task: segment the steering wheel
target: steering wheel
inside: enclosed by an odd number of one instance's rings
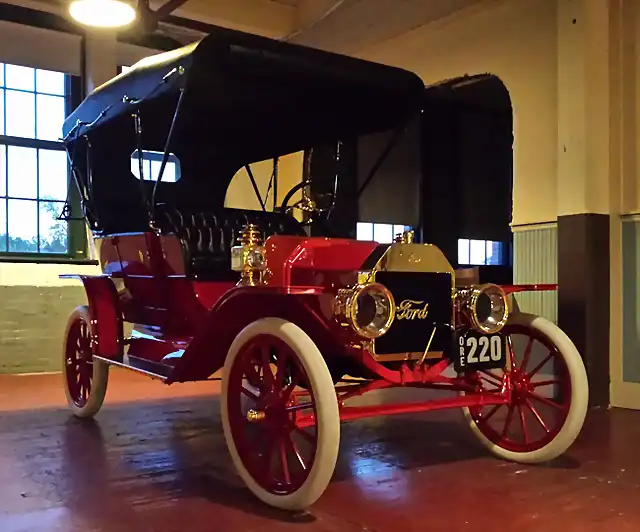
[[[307,214],[306,219],[300,224],[306,226],[310,225],[317,221],[323,215],[329,212],[333,209],[335,202],[335,189],[331,192],[323,194],[315,194],[315,199],[308,194],[305,189],[311,184],[312,180],[304,180],[291,188],[285,196],[279,209],[280,211],[292,216],[295,208]],[[302,197],[296,202],[290,205],[289,204],[292,198],[298,191],[302,191]]]

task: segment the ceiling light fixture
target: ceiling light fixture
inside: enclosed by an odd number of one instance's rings
[[[118,28],[127,26],[135,20],[137,15],[136,10],[128,2],[121,0],[73,0],[70,5],[69,12],[72,17],[81,24],[88,26],[106,28]]]

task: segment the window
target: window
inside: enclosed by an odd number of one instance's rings
[[[504,254],[504,244],[501,242],[486,240],[458,239],[458,263],[464,265],[503,265],[505,261]]]
[[[371,241],[375,241],[382,244],[385,243],[392,243],[395,237],[405,231],[411,230],[411,227],[402,225],[365,222],[359,222],[357,225],[357,231],[356,236],[358,240]]]
[[[19,255],[60,255],[84,254],[84,236],[82,242],[70,242],[69,222],[59,219],[68,198],[68,182],[69,174],[67,156],[60,139],[70,100],[70,76],[62,73],[16,65],[0,63],[0,253]]]
[[[164,154],[160,152],[142,150],[143,170],[143,179],[157,182]],[[180,168],[179,161],[174,154],[170,154],[162,176],[161,183],[176,182],[180,177]],[[140,172],[138,152],[134,151],[131,156],[131,172],[140,180]]]

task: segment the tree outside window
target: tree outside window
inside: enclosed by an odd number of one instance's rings
[[[69,108],[69,76],[63,73],[9,64],[0,63],[0,253],[24,256],[39,255],[74,256],[79,246],[70,244],[69,222],[60,218],[68,198],[69,169],[66,153],[61,142],[62,127]]]

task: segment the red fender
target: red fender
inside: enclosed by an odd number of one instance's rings
[[[557,290],[558,284],[519,284],[517,285],[501,285],[501,287],[507,295],[514,293],[522,292],[537,291],[553,291]]]
[[[80,279],[83,283],[87,297],[94,343],[95,353],[106,358],[118,358],[123,352],[123,326],[121,314],[118,310],[118,295],[114,284],[110,277],[106,276],[74,275],[61,275],[60,278],[73,278]]]
[[[320,294],[312,290],[302,293],[291,293],[282,288],[272,287],[239,287],[231,290],[210,310],[202,326],[175,366],[166,383],[204,380],[223,367],[227,353],[234,339],[241,330],[255,320],[266,317],[278,317],[293,322],[302,328],[311,338],[322,353],[328,355],[341,354],[345,352],[345,344],[338,331],[332,330],[332,326],[319,312],[319,302]]]

